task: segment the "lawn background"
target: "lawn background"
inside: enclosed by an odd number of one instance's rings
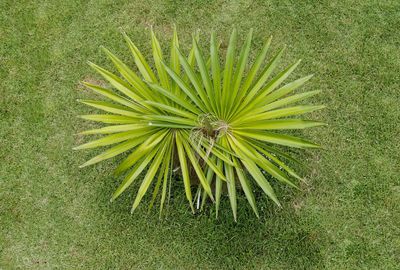
[[[400,1],[114,1],[16,1],[2,0],[0,4],[0,269],[197,269],[322,269],[400,269],[400,149],[399,145],[400,121],[399,96],[400,62]],[[254,27],[253,57],[267,36],[274,35],[272,51],[286,44],[287,48],[281,67],[302,57],[303,62],[292,78],[314,73],[315,77],[301,91],[320,89],[324,92],[312,101],[328,105],[328,109],[311,116],[329,123],[328,127],[313,129],[302,134],[323,145],[325,149],[299,154],[311,168],[301,171],[309,183],[300,192],[277,186],[284,207],[280,210],[267,200],[260,198],[261,218],[256,220],[242,195],[239,201],[238,223],[234,224],[226,198],[219,221],[214,219],[214,211],[211,207],[202,215],[192,216],[178,184],[166,221],[159,221],[157,211],[148,214],[143,204],[133,216],[129,212],[134,194],[130,192],[124,194],[120,200],[110,204],[109,198],[121,179],[114,179],[111,173],[116,161],[112,160],[89,168],[77,168],[95,152],[75,152],[70,149],[86,139],[73,134],[94,125],[75,118],[78,114],[87,113],[89,109],[77,103],[76,99],[93,95],[79,85],[80,80],[99,80],[86,64],[87,60],[112,68],[99,48],[102,44],[128,61],[132,61],[120,32],[125,31],[145,53],[149,56],[149,27],[153,25],[161,43],[168,46],[174,22],[178,29],[182,46],[188,48],[191,33],[200,27],[203,44],[212,28],[225,43],[234,24],[239,30],[239,38],[243,40],[249,28]]]

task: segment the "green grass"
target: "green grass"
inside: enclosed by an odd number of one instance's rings
[[[229,269],[399,269],[400,265],[400,106],[399,82],[400,66],[400,3],[396,1],[317,1],[153,1],[68,1],[6,1],[0,3],[0,269]],[[297,154],[311,167],[302,171],[308,182],[300,192],[276,186],[284,208],[279,209],[260,195],[261,218],[257,221],[242,195],[239,200],[238,224],[233,222],[227,198],[223,202],[220,220],[214,220],[214,211],[211,206],[201,215],[191,216],[184,197],[182,185],[177,182],[166,220],[160,221],[155,210],[149,214],[143,204],[133,216],[129,212],[134,195],[131,191],[112,204],[108,200],[121,179],[114,179],[111,173],[116,163],[111,161],[83,169],[77,168],[94,153],[71,151],[85,139],[74,134],[92,125],[75,117],[89,109],[74,100],[91,95],[77,83],[81,80],[99,80],[86,63],[87,59],[110,68],[111,66],[99,48],[103,44],[126,60],[131,59],[120,32],[125,30],[145,53],[150,54],[149,27],[153,25],[161,41],[166,45],[171,35],[173,22],[177,25],[182,44],[190,45],[190,33],[200,27],[203,41],[213,27],[225,42],[233,25],[238,27],[241,41],[250,27],[255,28],[254,48],[259,50],[265,37],[274,35],[273,50],[287,43],[283,65],[300,58],[304,60],[292,79],[314,72],[315,76],[302,91],[322,89],[324,93],[313,100],[328,105],[328,109],[314,114],[314,118],[330,123],[328,127],[306,131],[305,136],[323,145],[326,149]]]

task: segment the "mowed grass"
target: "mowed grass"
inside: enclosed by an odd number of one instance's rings
[[[57,1],[14,1],[2,0],[0,6],[0,269],[303,269],[400,269],[400,263],[400,93],[400,3],[396,1],[294,1]],[[316,75],[302,90],[323,90],[312,102],[328,105],[327,110],[312,114],[313,118],[329,122],[329,127],[317,128],[301,134],[323,145],[325,149],[295,153],[311,168],[299,170],[308,182],[299,192],[273,183],[284,207],[280,209],[260,194],[257,198],[262,217],[257,221],[242,195],[239,199],[238,223],[234,223],[226,197],[219,217],[216,221],[213,207],[208,207],[204,213],[194,216],[189,211],[181,183],[176,183],[166,219],[160,221],[156,210],[148,212],[144,203],[132,216],[129,212],[135,194],[132,188],[114,203],[109,202],[110,196],[121,180],[111,176],[117,160],[112,160],[82,170],[77,167],[96,153],[70,150],[87,139],[73,134],[95,125],[75,118],[89,109],[77,103],[75,99],[94,95],[79,85],[79,80],[101,80],[86,64],[87,60],[112,68],[99,48],[102,44],[132,63],[130,56],[120,33],[125,30],[146,55],[150,55],[149,29],[152,24],[163,45],[169,44],[174,22],[177,26],[184,49],[189,46],[192,32],[200,29],[204,47],[211,29],[215,29],[225,45],[233,25],[238,28],[241,41],[250,27],[254,28],[253,56],[267,36],[274,35],[272,51],[286,44],[287,48],[280,68],[300,58],[304,60],[292,79],[312,73]]]

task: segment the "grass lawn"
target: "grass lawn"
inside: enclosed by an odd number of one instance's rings
[[[87,1],[16,1],[2,0],[0,4],[0,269],[308,269],[400,269],[400,1],[210,1],[121,1],[109,0]],[[95,153],[70,150],[87,139],[74,134],[93,125],[75,117],[90,110],[75,100],[92,94],[79,85],[79,80],[100,80],[86,63],[87,59],[111,69],[110,64],[99,48],[103,44],[126,60],[132,61],[121,34],[124,30],[146,54],[150,55],[149,28],[152,24],[163,45],[169,44],[173,23],[177,25],[182,45],[189,47],[192,32],[200,28],[203,42],[214,27],[221,39],[226,42],[234,24],[242,41],[250,27],[255,29],[254,54],[267,36],[274,35],[272,51],[287,44],[281,67],[299,58],[304,60],[291,79],[312,73],[316,75],[302,90],[323,90],[312,102],[329,105],[327,109],[313,114],[313,118],[327,122],[330,126],[304,131],[304,136],[323,145],[323,150],[301,152],[297,155],[311,167],[300,171],[309,182],[299,191],[275,185],[284,208],[279,209],[269,200],[259,195],[260,220],[256,220],[243,195],[239,199],[238,223],[233,222],[227,197],[224,201],[219,219],[215,220],[212,206],[202,214],[193,216],[184,197],[182,185],[177,184],[166,220],[159,221],[157,210],[148,213],[144,203],[132,216],[129,212],[134,196],[132,189],[113,204],[108,200],[121,179],[114,179],[111,172],[117,161],[111,160],[82,170],[77,167]]]

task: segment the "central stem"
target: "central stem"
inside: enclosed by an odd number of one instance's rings
[[[214,132],[214,129],[209,119],[205,118],[204,121],[204,129],[208,137],[209,135],[209,137],[213,136]]]

